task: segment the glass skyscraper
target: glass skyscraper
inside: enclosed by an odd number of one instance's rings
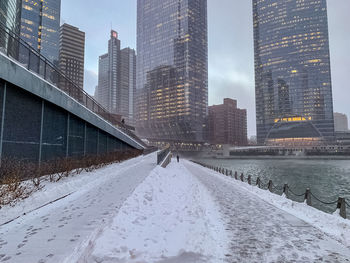
[[[0,3],[0,25],[1,27],[5,27],[15,34],[19,35],[19,28],[21,8],[20,7],[21,1],[19,0],[1,0]],[[18,53],[18,48],[16,44],[11,42],[11,38],[9,43],[8,41],[8,36],[5,32],[5,31],[0,29],[0,48],[4,48],[4,50],[8,49],[10,55],[16,57],[17,51]],[[12,47],[9,50],[8,47]]]
[[[183,143],[189,144],[203,142],[203,128],[207,112],[208,100],[208,64],[207,17],[207,0],[137,0],[137,70],[136,103],[136,124],[137,132],[142,138],[146,138],[152,142],[167,142],[176,144]]]
[[[110,39],[108,42],[108,53],[105,54],[99,57],[99,62],[98,85],[97,98],[98,102],[110,112],[116,114],[118,105],[117,106],[117,101],[118,85],[120,81],[120,73],[119,69],[120,61],[120,49],[121,43],[118,37],[118,33],[112,29]]]
[[[326,0],[309,1],[293,0],[253,0],[255,63],[257,134],[258,144],[287,145],[310,145],[331,142],[334,138],[334,127],[332,93],[327,14],[327,5]]]
[[[25,41],[32,47],[58,66],[59,52],[59,42],[60,20],[61,0],[22,0],[21,23],[20,34],[21,32],[21,38]],[[22,53],[21,55],[26,55]]]
[[[15,33],[19,34],[19,29],[20,9],[20,5],[21,1],[19,0],[1,0],[0,3],[0,23],[4,26],[11,30]]]

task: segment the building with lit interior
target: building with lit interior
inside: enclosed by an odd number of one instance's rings
[[[161,1],[157,0],[137,0],[137,75],[136,98],[136,125],[138,136],[147,139],[154,144],[169,143],[178,147],[185,145],[190,147],[204,140],[204,126],[208,104],[208,74],[207,15],[207,0],[165,0]]]
[[[328,30],[327,11],[326,0],[312,1],[301,1],[293,0],[289,1],[275,0],[267,1],[253,0],[255,65],[257,136],[258,144],[279,145],[311,145],[329,143],[334,142],[334,130],[333,109]]]
[[[59,58],[59,40],[60,22],[61,0],[22,0],[20,34],[21,38],[41,54],[57,66]],[[25,50],[20,50],[20,56],[27,56]]]

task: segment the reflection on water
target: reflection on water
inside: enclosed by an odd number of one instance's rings
[[[288,159],[284,160],[276,159],[259,160],[217,159],[199,159],[200,162],[225,168],[233,171],[237,171],[239,174],[243,172],[245,176],[251,175],[253,179],[252,182],[256,182],[258,175],[266,185],[270,179],[275,185],[282,189],[284,184],[288,184],[292,191],[298,194],[303,193],[309,187],[314,195],[323,201],[330,202],[336,201],[339,196],[345,197],[348,203],[350,203],[350,160],[302,160]],[[334,212],[337,205],[324,205],[313,198],[312,200],[313,206],[327,212]],[[291,198],[300,202],[303,198]],[[348,213],[348,217],[350,213],[350,209],[348,208]]]

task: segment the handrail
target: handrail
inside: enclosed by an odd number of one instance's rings
[[[336,209],[339,209],[339,215],[345,219],[347,218],[346,213],[346,207],[350,207],[348,201],[344,198],[340,197],[335,201],[327,202],[322,200],[313,194],[309,187],[305,192],[300,194],[294,193],[289,187],[286,183],[283,188],[279,188],[275,186],[271,179],[267,185],[263,183],[259,177],[258,177],[255,185],[262,189],[266,188],[272,193],[273,188],[280,191],[282,190],[282,194],[283,194],[288,198],[290,193],[291,194],[297,197],[303,197],[305,202],[312,207],[311,197],[312,197],[319,202],[325,205],[332,205],[337,204]],[[233,172],[221,167],[216,167],[192,160],[192,162],[197,164],[225,175],[233,177]],[[234,177],[237,180],[241,180],[243,183],[245,178],[248,183],[251,184],[251,176],[248,176],[248,180],[242,173],[239,179],[237,176],[238,172],[234,172],[235,176]]]
[[[121,121],[117,120],[115,116],[107,110],[85,91],[71,80],[53,63],[33,48],[19,36],[0,21],[0,52],[4,53],[7,56],[17,61],[28,70],[35,73],[76,100],[90,110],[112,125],[117,127],[128,136],[130,137],[143,147],[146,147],[145,143],[141,140],[124,125]]]

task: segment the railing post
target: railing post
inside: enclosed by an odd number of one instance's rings
[[[233,171],[231,169],[230,173],[230,177],[233,177]]]
[[[346,219],[346,205],[345,198],[338,197],[340,198],[338,198],[337,209],[339,209],[340,216],[345,219]]]
[[[273,186],[272,180],[269,180],[268,185],[268,189],[271,193],[272,191],[272,184]]]
[[[248,175],[248,184],[251,185],[251,175]]]
[[[306,204],[310,206],[311,206],[312,202],[311,201],[311,192],[309,188],[307,188],[305,194],[304,201],[306,201]]]
[[[284,184],[283,190],[283,194],[288,198],[288,187],[289,189],[288,184]]]
[[[244,181],[244,174],[242,172],[240,178],[243,183]]]
[[[238,179],[238,175],[237,171],[236,171],[234,176],[237,181]]]
[[[260,177],[258,177],[256,183],[256,185],[259,187],[257,188],[261,188],[261,182]]]

